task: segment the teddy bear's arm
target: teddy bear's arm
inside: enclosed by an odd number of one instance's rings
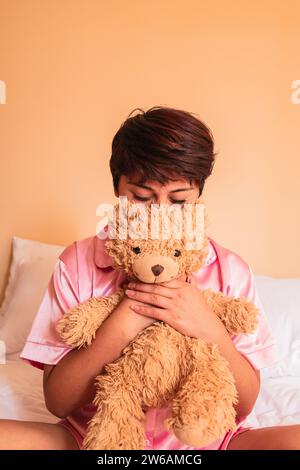
[[[83,303],[77,305],[68,311],[58,323],[56,328],[61,337],[66,344],[73,347],[78,347],[87,346],[91,344],[99,327],[119,303],[124,295],[124,290],[120,288],[112,295],[108,297],[93,297]]]
[[[232,334],[249,334],[254,332],[257,326],[258,321],[259,311],[254,303],[243,297],[237,298],[230,296],[226,296],[220,292],[215,292],[210,289],[202,291],[207,302],[212,309],[221,320],[229,333]]]

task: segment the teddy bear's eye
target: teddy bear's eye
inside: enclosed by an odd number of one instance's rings
[[[174,256],[177,257],[178,257],[182,254],[181,253],[180,251],[176,249],[174,252]]]
[[[139,247],[133,247],[132,250],[135,254],[139,254],[141,251]]]

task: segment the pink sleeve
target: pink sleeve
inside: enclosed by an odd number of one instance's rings
[[[237,276],[235,281],[229,289],[228,294],[237,297],[245,297],[252,301],[256,305],[260,312],[258,324],[256,331],[252,334],[247,335],[243,334],[239,335],[233,337],[233,342],[240,353],[244,355],[254,368],[258,370],[268,366],[278,361],[278,354],[274,338],[272,334],[261,302],[258,295],[255,283],[255,279],[251,269],[246,263],[242,262],[237,271]]]
[[[61,340],[55,328],[57,323],[68,310],[79,303],[78,289],[76,279],[76,274],[68,269],[64,262],[59,258],[56,263],[55,267],[42,301],[33,322],[32,327],[20,356],[24,360],[36,367],[43,369],[44,364],[57,364],[72,348],[67,347]],[[76,256],[74,244],[66,249],[73,249]]]

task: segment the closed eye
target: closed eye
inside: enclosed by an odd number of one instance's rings
[[[151,197],[143,197],[133,193],[133,196],[135,200],[143,202],[147,202],[151,200]],[[174,199],[170,199],[170,202],[173,204],[182,204],[186,203],[186,199],[182,200]]]
[[[170,200],[172,204],[182,204],[186,203],[186,200]]]
[[[135,194],[133,194],[134,199],[139,201],[143,201],[146,202],[151,200],[151,198],[147,197],[142,197]]]

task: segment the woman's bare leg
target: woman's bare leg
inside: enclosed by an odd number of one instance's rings
[[[243,432],[232,438],[227,447],[228,450],[300,450],[300,425],[289,425],[287,426],[279,426],[248,430]]]
[[[66,428],[58,424],[50,424],[34,422],[10,420],[0,420],[0,450],[78,450],[79,448],[74,437],[72,435]]]

